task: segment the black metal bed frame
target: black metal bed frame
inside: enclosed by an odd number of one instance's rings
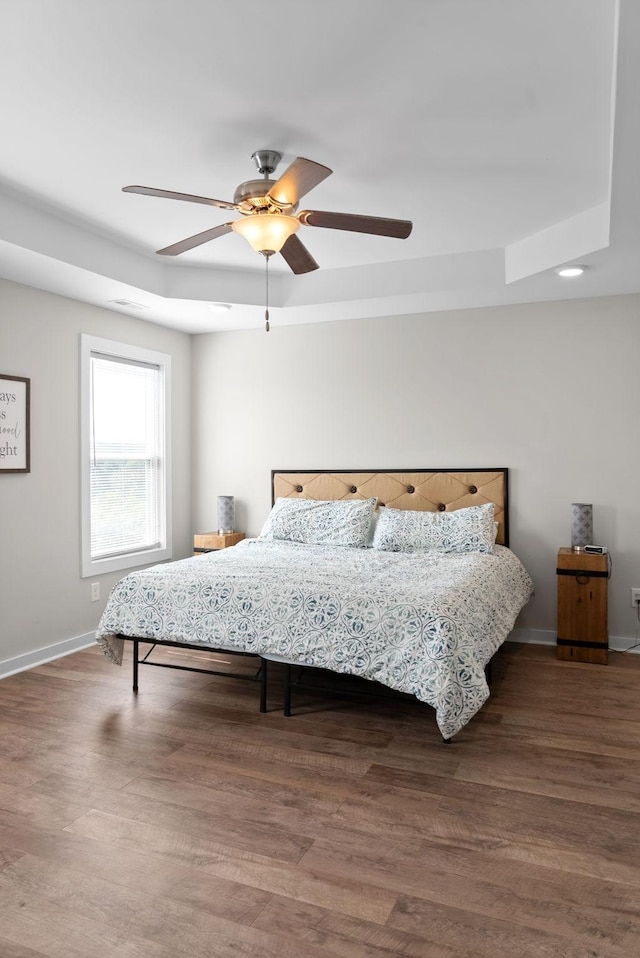
[[[292,714],[292,689],[296,688],[328,693],[340,696],[344,695],[348,696],[381,699],[396,699],[396,697],[376,690],[369,691],[365,689],[343,689],[331,684],[322,685],[315,683],[306,683],[301,680],[305,671],[314,667],[302,665],[297,667],[290,663],[285,663],[284,700],[284,715],[289,718]],[[488,685],[491,686],[493,678],[492,659],[485,665],[485,673]],[[400,693],[406,695],[409,700],[420,702],[408,693]],[[300,668],[298,679],[294,678],[294,668]],[[444,744],[450,744],[451,739],[442,736]],[[363,679],[364,683],[371,681]],[[375,687],[378,683],[372,683]]]
[[[267,713],[267,692],[268,660],[253,653],[232,650],[211,648],[201,645],[157,639],[146,639],[119,634],[118,638],[133,643],[133,658],[132,662],[133,676],[132,691],[137,694],[138,690],[139,665],[144,665],[203,674],[260,682],[260,713]],[[157,646],[210,652],[216,654],[232,655],[260,659],[260,664],[254,675],[243,673],[206,669],[163,662],[150,661],[149,657]],[[395,699],[393,695],[386,694],[377,689],[378,683],[362,680],[373,685],[372,692],[365,689],[344,689],[330,684],[306,683],[301,680],[305,671],[322,671],[311,666],[282,663],[285,669],[283,707],[284,717],[292,717],[292,692],[294,688],[326,693],[336,696],[345,696],[380,699]],[[488,684],[492,685],[492,660],[484,667]],[[140,642],[151,646],[144,656],[140,658]],[[294,678],[294,668],[299,668],[299,678]],[[443,736],[443,743],[450,744],[451,740]]]
[[[201,645],[165,640],[140,638],[120,634],[116,637],[133,643],[133,692],[138,693],[138,674],[140,665],[145,665],[198,673],[260,682],[260,712],[264,714],[267,710],[267,673],[268,669],[267,660],[248,652],[223,649],[216,649]],[[164,662],[150,661],[149,657],[157,646],[176,648],[181,650],[189,649],[227,655],[241,656],[260,659],[260,665],[254,675],[248,675],[244,673],[206,669]],[[152,646],[141,659],[140,657],[140,643],[148,644]]]

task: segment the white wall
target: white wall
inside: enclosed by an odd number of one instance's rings
[[[108,592],[119,575],[101,576],[102,601],[90,603],[89,580],[80,579],[79,414],[79,334],[84,332],[165,351],[173,356],[173,528],[175,557],[190,554],[192,532],[215,529],[217,494],[236,495],[238,527],[256,535],[269,509],[271,468],[389,468],[509,466],[512,544],[535,578],[537,593],[518,623],[529,630],[555,630],[555,560],[557,548],[570,540],[570,502],[593,501],[595,537],[612,549],[610,629],[613,636],[635,637],[637,625],[628,590],[640,586],[640,444],[636,433],[639,404],[640,297],[634,296],[322,324],[190,337],[129,317],[0,280],[0,372],[32,378],[31,474],[0,474],[0,675],[5,664],[94,631]],[[582,385],[589,376],[598,385],[589,389]]]
[[[190,392],[191,337],[119,314],[0,280],[0,373],[31,378],[31,472],[27,474],[0,474],[0,673],[42,657],[37,650],[75,640],[94,631],[110,589],[121,574],[97,576],[89,580],[80,578],[79,353],[80,333],[87,333],[166,352],[172,355],[173,493],[173,529],[174,557],[183,557],[191,551]],[[90,581],[101,582],[101,601],[90,602]]]
[[[273,468],[330,468],[510,467],[511,545],[532,574],[538,591],[518,622],[523,628],[555,631],[556,557],[558,547],[570,544],[571,502],[594,503],[594,538],[611,549],[613,561],[609,619],[611,635],[634,637],[637,629],[628,589],[640,585],[640,296],[615,297],[323,324],[195,336],[193,354],[194,396],[194,527],[204,532],[215,528],[217,494],[236,495],[238,528],[257,535],[270,506],[270,473]]]

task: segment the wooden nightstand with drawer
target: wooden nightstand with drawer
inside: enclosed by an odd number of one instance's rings
[[[198,534],[194,534],[194,555],[201,555],[212,551],[216,551],[233,546],[245,538],[245,533],[241,532],[225,533],[212,533]]]
[[[598,664],[608,664],[608,596],[609,556],[589,554],[566,547],[559,550],[557,558],[557,655],[559,659]]]

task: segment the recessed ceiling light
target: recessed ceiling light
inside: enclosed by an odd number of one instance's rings
[[[583,274],[587,267],[582,265],[574,265],[576,266],[559,267],[554,270],[560,276],[564,278],[574,278]]]
[[[224,303],[209,303],[208,306],[209,310],[213,312],[223,312],[227,311],[231,309],[231,305]]]

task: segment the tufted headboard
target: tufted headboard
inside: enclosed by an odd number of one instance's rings
[[[379,503],[393,508],[433,511],[453,510],[489,502],[495,503],[495,517],[498,524],[497,543],[509,546],[508,505],[508,468],[487,469],[482,468],[469,470],[430,470],[384,471],[272,470],[272,504],[278,497],[292,497],[325,500],[377,498]]]

